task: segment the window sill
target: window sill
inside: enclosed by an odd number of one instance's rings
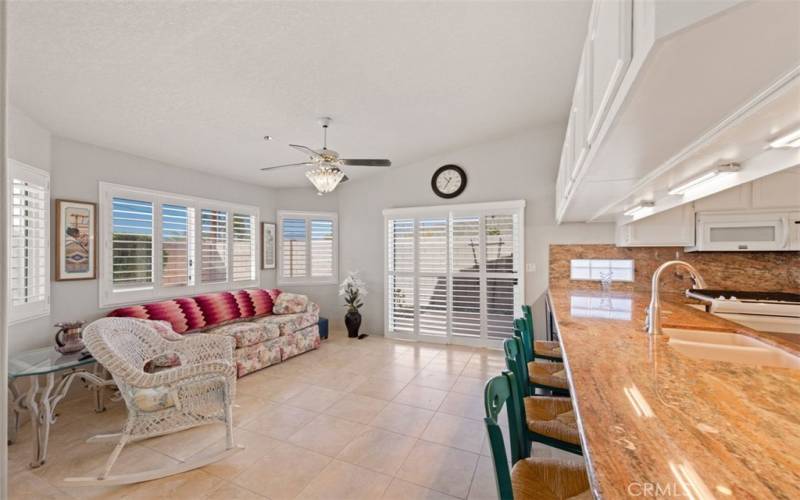
[[[285,286],[298,286],[321,285],[339,285],[338,280],[332,279],[334,280],[327,280],[323,281],[315,280],[289,281],[278,280],[277,283],[278,287]]]

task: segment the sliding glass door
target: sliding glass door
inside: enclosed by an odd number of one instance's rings
[[[390,210],[385,211],[386,243],[386,302],[385,319],[387,335],[399,338],[482,346],[496,346],[513,334],[513,318],[519,314],[524,288],[522,282],[522,235],[524,202],[503,202],[498,203]]]

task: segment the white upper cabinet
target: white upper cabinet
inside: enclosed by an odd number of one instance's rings
[[[645,200],[655,202],[654,214],[795,165],[792,151],[766,149],[771,139],[796,127],[800,116],[794,93],[800,93],[800,44],[786,42],[800,39],[800,2],[721,0],[710,2],[678,2],[670,0],[594,0],[589,18],[562,155],[556,218],[558,222],[614,221],[630,204]],[[718,162],[735,162],[742,166],[740,173],[709,189],[682,196],[669,193],[671,186],[714,167]],[[784,184],[759,187],[755,205],[768,208],[775,203],[772,193],[790,188]]]
[[[587,134],[587,140],[590,144],[594,139],[618,90],[632,58],[632,39],[633,31],[632,18],[633,0],[605,0],[594,2],[590,18],[588,45],[591,81],[589,124]]]

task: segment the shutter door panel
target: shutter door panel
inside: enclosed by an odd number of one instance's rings
[[[334,273],[334,229],[332,220],[311,220],[311,276],[323,278],[326,277],[332,277]]]
[[[255,217],[247,214],[233,214],[233,238],[232,275],[233,281],[252,281],[256,279],[256,260]]]
[[[228,212],[208,209],[201,209],[201,279],[203,283],[216,283],[228,281]]]
[[[299,218],[286,218],[282,220],[282,236],[281,240],[282,246],[281,251],[282,275],[286,278],[301,278],[307,276],[306,263],[307,259],[306,236],[306,223],[305,219]]]
[[[11,244],[9,259],[10,300],[12,307],[46,301],[48,284],[47,261],[49,257],[48,236],[46,229],[48,196],[46,182],[37,183],[15,178],[11,180]]]
[[[161,226],[162,264],[161,280],[163,286],[185,286],[193,283],[194,237],[194,208],[176,205],[164,204],[161,208]]]
[[[151,202],[114,197],[112,201],[112,269],[114,288],[134,287],[152,283],[153,279],[153,234],[154,230],[153,211],[153,206]]]
[[[389,291],[388,295],[389,303],[389,327],[391,331],[413,333],[415,320],[414,293],[414,278],[410,276],[390,276],[388,285]]]

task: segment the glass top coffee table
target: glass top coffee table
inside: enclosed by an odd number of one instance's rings
[[[90,356],[85,356],[80,353],[66,354],[59,353],[52,346],[17,353],[9,357],[9,389],[13,399],[14,421],[12,439],[16,438],[21,411],[29,412],[33,433],[33,460],[30,467],[39,467],[45,462],[51,424],[56,422],[56,407],[66,395],[74,379],[82,379],[95,393],[95,410],[99,412],[104,411],[103,398],[103,391],[106,386],[113,385],[113,380],[108,379],[103,368]],[[20,393],[16,386],[16,381],[27,377],[29,384],[26,393]]]

